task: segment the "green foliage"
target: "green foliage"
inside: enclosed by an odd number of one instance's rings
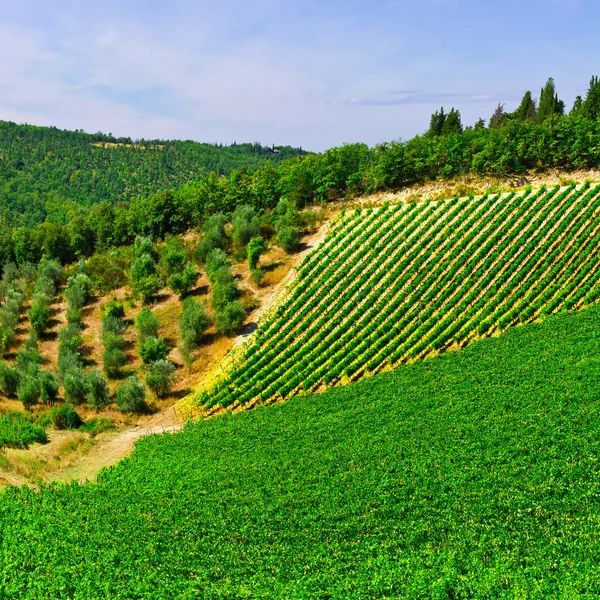
[[[26,372],[21,372],[20,376],[18,394],[18,399],[23,405],[25,409],[30,409],[31,407],[39,402],[41,393],[40,380],[36,372],[28,371]]]
[[[59,430],[76,429],[80,427],[83,423],[83,421],[75,409],[69,405],[60,405],[53,408],[50,412],[50,416],[54,427]]]
[[[254,209],[248,205],[239,205],[234,209],[232,216],[232,230],[234,242],[239,246],[245,246],[254,237],[258,235],[260,227],[260,223],[257,215]]]
[[[0,415],[0,449],[7,447],[27,449],[32,443],[39,443],[44,444],[48,442],[48,437],[46,431],[41,427],[34,425],[29,418],[25,414],[15,411],[4,415]]]
[[[39,375],[40,391],[40,396],[42,403],[51,406],[53,406],[57,398],[59,390],[59,385],[54,375],[48,371],[40,371]]]
[[[278,229],[277,236],[277,242],[283,250],[290,254],[297,252],[300,244],[300,231],[297,227],[289,225],[283,225]]]
[[[540,96],[539,105],[537,113],[537,120],[541,122],[553,116],[560,116],[564,114],[565,106],[564,102],[559,99],[555,90],[555,86],[553,78],[549,78],[547,82],[541,91]]]
[[[83,345],[82,330],[81,322],[76,321],[67,324],[60,329],[58,333],[59,345],[59,353],[63,353],[66,351],[71,351],[75,353],[79,353]]]
[[[185,267],[181,273],[173,273],[168,279],[167,283],[169,287],[173,292],[182,296],[190,292],[198,280],[199,274],[193,263],[189,262]]]
[[[144,307],[138,314],[135,320],[135,325],[137,333],[138,344],[142,344],[148,337],[158,337],[158,333],[160,328],[160,323],[159,318],[146,307]]]
[[[199,345],[206,330],[210,325],[210,320],[201,304],[196,299],[189,297],[182,302],[182,309],[179,318],[179,325],[180,337],[184,349],[188,352],[192,351]]]
[[[7,597],[41,598],[66,596],[83,598],[116,597],[184,598],[544,598],[597,596],[600,590],[596,575],[597,540],[600,427],[598,340],[600,312],[596,309],[553,317],[544,323],[515,328],[504,335],[428,361],[415,363],[362,382],[262,409],[202,420],[173,435],[143,437],[130,458],[100,474],[97,483],[43,488],[40,492],[18,487],[4,492],[0,514],[3,560],[0,569]]]
[[[268,246],[266,242],[262,237],[258,236],[259,237],[253,237],[249,242],[247,248],[247,256],[249,267],[252,271],[257,269],[258,263],[261,255],[267,252]]]
[[[93,418],[86,420],[84,424],[78,428],[82,431],[88,433],[92,437],[111,430],[115,429],[116,426],[114,421],[112,418],[104,417],[93,417]]]
[[[63,378],[63,384],[65,396],[65,401],[73,405],[78,405],[84,402],[87,394],[85,376],[84,372],[80,369],[73,368],[66,372]]]
[[[29,312],[29,321],[33,330],[38,333],[42,333],[47,328],[50,316],[50,299],[44,295],[39,295],[34,297]]]
[[[144,342],[139,345],[139,354],[145,364],[146,364],[165,359],[171,350],[163,338],[150,336],[145,339]]]
[[[150,390],[151,390],[160,398],[169,394],[176,372],[175,365],[169,361],[161,359],[153,362],[148,365],[146,379],[146,384]]]
[[[219,311],[215,313],[215,324],[218,331],[223,334],[229,336],[235,334],[239,329],[243,323],[245,318],[245,311],[241,302],[237,301],[230,301],[222,307]]]
[[[204,230],[202,239],[196,251],[196,257],[200,262],[204,262],[212,251],[219,249],[224,249],[226,245],[226,239],[225,226],[227,222],[226,218],[223,214],[219,213],[207,218],[204,224]]]
[[[146,409],[145,396],[145,389],[143,384],[138,380],[136,376],[131,376],[126,383],[122,384],[116,391],[116,400],[121,412],[128,412],[141,413]]]
[[[130,276],[130,284],[135,293],[146,303],[162,289],[163,285],[158,275],[157,261],[157,254],[153,247],[151,238],[137,236],[133,252],[134,259],[131,267]]]
[[[101,310],[102,318],[113,317],[121,318],[121,319],[125,317],[125,313],[123,303],[115,298],[111,298],[106,305],[101,305]]]
[[[600,117],[600,80],[597,76],[593,76],[591,79],[586,97],[584,101],[580,103],[580,111],[574,110],[586,118],[598,121]]]
[[[110,393],[109,386],[99,370],[95,369],[85,374],[84,379],[86,393],[86,397],[89,407],[96,409],[101,409],[110,404]]]
[[[72,309],[79,310],[85,306],[89,299],[91,291],[91,282],[89,277],[83,273],[79,273],[67,279],[67,287],[65,291],[65,296],[69,308]]]
[[[17,396],[20,378],[18,370],[10,367],[11,366],[7,363],[3,361],[0,364],[0,390],[5,396],[10,397]]]

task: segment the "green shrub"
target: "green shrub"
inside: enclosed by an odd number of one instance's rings
[[[32,329],[38,333],[42,332],[47,328],[50,315],[50,300],[48,296],[44,295],[36,295],[33,299],[29,312],[29,321]]]
[[[125,313],[123,303],[115,298],[111,298],[106,305],[101,305],[101,311],[102,319],[109,317],[115,317],[123,319],[125,317]]]
[[[34,373],[28,372],[26,373],[21,373],[18,392],[18,399],[26,409],[30,409],[31,407],[39,402],[41,390],[39,377]]]
[[[50,415],[54,427],[59,430],[74,429],[79,427],[84,423],[81,417],[73,407],[65,404],[65,405],[56,406],[50,411]]]
[[[68,371],[63,378],[63,384],[66,402],[76,405],[82,404],[86,397],[86,390],[84,373],[81,369],[77,370],[73,369]]]
[[[298,251],[300,244],[300,229],[291,225],[285,225],[278,230],[277,241],[280,247],[286,252],[290,254]]]
[[[89,433],[92,438],[101,433],[115,429],[115,423],[113,419],[105,417],[94,417],[87,420],[79,429],[88,433]]]
[[[146,385],[155,393],[157,397],[163,397],[169,393],[175,376],[175,365],[167,360],[158,360],[148,365],[146,380]]]
[[[184,349],[189,352],[197,347],[201,340],[203,335],[210,324],[210,320],[207,315],[202,305],[196,300],[190,297],[185,299],[182,304],[182,311],[179,317],[179,322],[180,336]]]
[[[118,347],[114,347],[108,348],[103,352],[103,364],[105,372],[110,378],[118,377],[121,368],[126,364],[127,360],[125,352]]]
[[[84,380],[86,392],[86,396],[88,404],[91,408],[100,409],[110,404],[110,392],[108,384],[100,372],[95,369],[85,374]]]
[[[14,411],[4,415],[0,415],[0,448],[6,447],[21,448],[28,448],[30,444],[35,442],[44,444],[48,442],[48,436],[45,430],[38,425],[34,425],[27,416],[19,412]]]
[[[192,263],[188,263],[182,273],[173,273],[168,279],[167,283],[169,287],[173,292],[182,296],[188,293],[193,288],[197,281],[199,274],[196,268]]]
[[[145,398],[145,389],[143,384],[138,380],[136,376],[131,376],[126,383],[122,384],[117,390],[116,395],[117,404],[119,405],[121,412],[130,412],[141,413],[146,409]]]
[[[139,347],[139,353],[144,363],[147,364],[160,360],[165,359],[169,353],[170,349],[163,338],[152,337],[147,338]]]
[[[42,403],[52,406],[55,402],[58,395],[59,386],[53,374],[48,371],[42,371],[39,373],[40,391],[40,395]]]
[[[261,269],[256,268],[251,270],[251,278],[254,283],[259,287],[262,283],[264,279],[265,272]]]
[[[88,276],[82,273],[78,273],[67,280],[67,287],[65,291],[65,296],[69,308],[77,310],[82,308],[89,300],[91,289],[91,282]]]
[[[148,337],[158,337],[158,333],[160,328],[160,322],[157,316],[145,307],[138,314],[135,321],[135,325],[137,333],[138,344],[142,344]]]
[[[68,372],[77,371],[81,370],[83,366],[82,358],[78,352],[70,348],[59,348],[58,369],[59,379],[64,380],[64,378]]]
[[[61,328],[58,333],[59,347],[59,352],[70,351],[78,353],[83,345],[82,330],[82,325],[78,322],[72,322]]]
[[[107,334],[120,334],[124,333],[127,329],[127,324],[122,317],[119,317],[111,315],[107,315],[102,318],[102,335],[104,336]]]
[[[12,397],[17,395],[19,386],[20,376],[18,370],[9,366],[6,362],[2,361],[0,364],[0,390],[5,396]]]
[[[232,215],[232,227],[233,239],[238,246],[245,246],[254,237],[258,234],[260,227],[260,222],[253,208],[247,205],[241,205],[236,207]]]
[[[243,305],[238,301],[228,303],[221,311],[216,313],[215,318],[216,327],[219,332],[225,335],[232,335],[240,328],[244,321],[245,317],[245,311]]]
[[[266,241],[262,237],[253,237],[248,244],[247,249],[247,256],[249,267],[252,271],[256,269],[261,255],[268,251],[268,247]]]

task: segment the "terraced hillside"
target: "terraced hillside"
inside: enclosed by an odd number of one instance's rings
[[[440,202],[413,203],[342,214],[332,228],[323,244],[303,262],[284,302],[263,322],[252,339],[232,360],[229,368],[217,384],[200,392],[195,401],[208,406],[266,402],[333,385],[435,354],[444,350],[565,309],[573,309],[594,303],[600,296],[600,272],[597,268],[600,250],[600,186],[529,189],[522,193],[494,194]]]

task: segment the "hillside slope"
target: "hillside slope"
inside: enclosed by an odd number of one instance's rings
[[[257,168],[269,161],[277,163],[286,158],[305,153],[299,149],[287,147],[264,147],[259,144],[236,144],[228,146],[187,141],[153,140],[134,143],[128,138],[115,138],[111,135],[87,134],[82,131],[69,131],[0,121],[0,214],[13,226],[31,226],[47,218],[54,223],[68,222],[79,209],[103,201],[113,203],[179,186],[213,172],[221,175],[230,173],[237,168]]]
[[[501,337],[479,341],[462,352],[450,353],[318,395],[311,395],[281,404],[192,424],[179,433],[143,439],[131,458],[102,474],[98,484],[50,488],[40,492],[12,489],[2,495],[0,505],[0,595],[4,598],[357,598],[592,598],[600,595],[600,575],[597,536],[600,529],[600,406],[598,402],[600,310],[596,308],[550,317],[545,323],[516,327]]]
[[[600,294],[600,271],[596,268],[600,254],[600,186],[584,185],[495,194],[438,202],[421,202],[352,212],[337,221],[324,243],[303,262],[284,302],[261,324],[254,338],[231,361],[231,366],[218,385],[201,390],[196,401],[207,406],[252,405],[257,402],[269,402],[341,383],[468,344],[474,340],[564,309],[580,308],[595,302]]]

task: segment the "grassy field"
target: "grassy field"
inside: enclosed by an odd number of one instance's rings
[[[596,308],[553,316],[543,323],[513,328],[503,336],[475,342],[462,352],[452,352],[322,394],[295,398],[286,403],[191,424],[180,433],[144,438],[131,458],[101,474],[98,484],[60,486],[37,492],[25,489],[7,491],[0,500],[0,598],[545,598],[597,598],[600,594],[600,356],[600,310]]]
[[[466,345],[481,337],[564,310],[593,304],[600,296],[600,273],[596,267],[600,254],[600,186],[584,185],[493,194],[438,202],[422,202],[347,213],[333,225],[325,242],[303,262],[284,302],[263,321],[253,339],[235,357],[217,385],[211,383],[200,390],[196,402],[208,406],[245,405],[287,398],[301,392],[318,390]]]

